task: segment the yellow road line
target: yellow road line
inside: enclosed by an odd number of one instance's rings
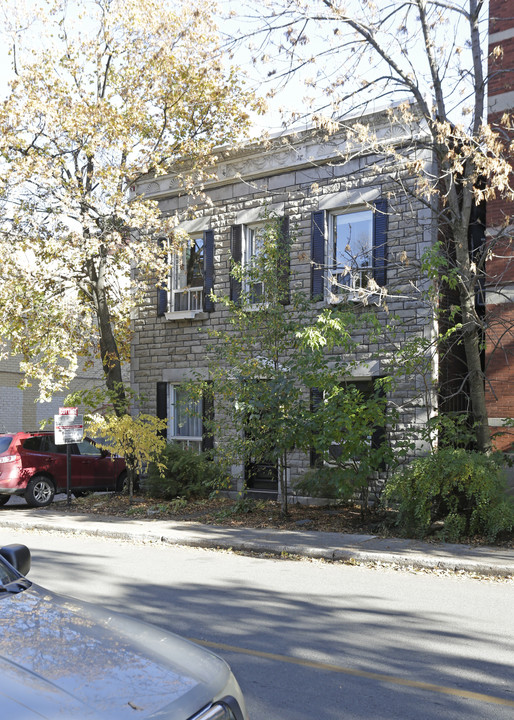
[[[305,667],[324,670],[404,686],[472,700],[510,707],[514,707],[514,700],[492,696],[485,694],[402,678],[384,674],[349,668],[272,653],[248,649],[235,646],[190,638],[192,642],[212,649],[243,654]]]

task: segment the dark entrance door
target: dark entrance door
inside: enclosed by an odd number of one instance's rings
[[[245,478],[247,490],[247,496],[259,498],[276,500],[278,496],[278,468],[276,463],[259,462],[259,463],[249,461],[245,468]]]
[[[245,482],[247,494],[251,497],[270,499],[276,500],[278,496],[278,464],[273,458],[273,452],[269,450],[274,444],[272,433],[267,426],[264,413],[254,409],[259,407],[259,402],[264,397],[269,399],[269,386],[266,380],[261,379],[247,381],[245,385],[249,406],[253,407],[252,422],[249,416],[245,431],[245,438],[250,441],[249,446],[254,442],[254,458],[251,453],[245,464]]]

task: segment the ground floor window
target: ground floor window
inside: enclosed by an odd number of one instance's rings
[[[339,464],[344,453],[344,462],[350,461],[359,462],[359,448],[353,448],[354,452],[348,455],[349,448],[342,436],[341,443],[336,440],[331,443],[330,447],[325,450],[325,456],[313,449],[310,454],[310,467],[319,467],[325,464]],[[363,401],[383,398],[383,388],[375,382],[374,378],[360,380],[348,380],[341,383],[340,388],[347,388],[352,392],[357,391]],[[386,433],[384,420],[377,417],[377,421],[369,427],[369,434],[361,439],[362,445],[360,446],[365,453],[367,449],[376,450],[384,441]],[[324,401],[324,393],[314,388],[311,391],[311,411],[315,412]],[[343,454],[343,444],[345,448]]]
[[[201,451],[202,447],[203,427],[203,402],[201,398],[192,398],[185,389],[178,385],[168,384],[168,430],[167,439],[182,443],[187,446]]]

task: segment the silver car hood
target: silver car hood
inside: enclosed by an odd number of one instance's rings
[[[0,705],[2,717],[20,720],[101,720],[141,720],[148,718],[163,720],[185,720],[211,701],[226,685],[231,675],[228,666],[218,657],[179,637],[127,617],[109,612],[99,607],[56,595],[33,584],[29,589],[17,594],[6,594],[0,597],[1,630],[0,641]]]

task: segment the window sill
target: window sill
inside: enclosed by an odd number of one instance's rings
[[[362,303],[364,299],[362,295],[354,291],[349,291],[338,295],[330,294],[327,299],[328,304],[333,305],[337,305],[350,302],[355,303]]]
[[[327,303],[332,306],[336,306],[345,303],[361,304],[365,306],[374,304],[379,307],[381,306],[386,293],[354,290],[352,291],[347,291],[338,295],[331,293],[326,298]]]
[[[245,312],[248,312],[252,313],[267,309],[269,307],[269,303],[257,303],[253,304],[244,305],[240,308]]]
[[[205,319],[210,315],[202,310],[188,310],[186,311],[172,311],[166,312],[164,316],[167,321],[176,321],[186,319],[196,319],[201,320]]]

